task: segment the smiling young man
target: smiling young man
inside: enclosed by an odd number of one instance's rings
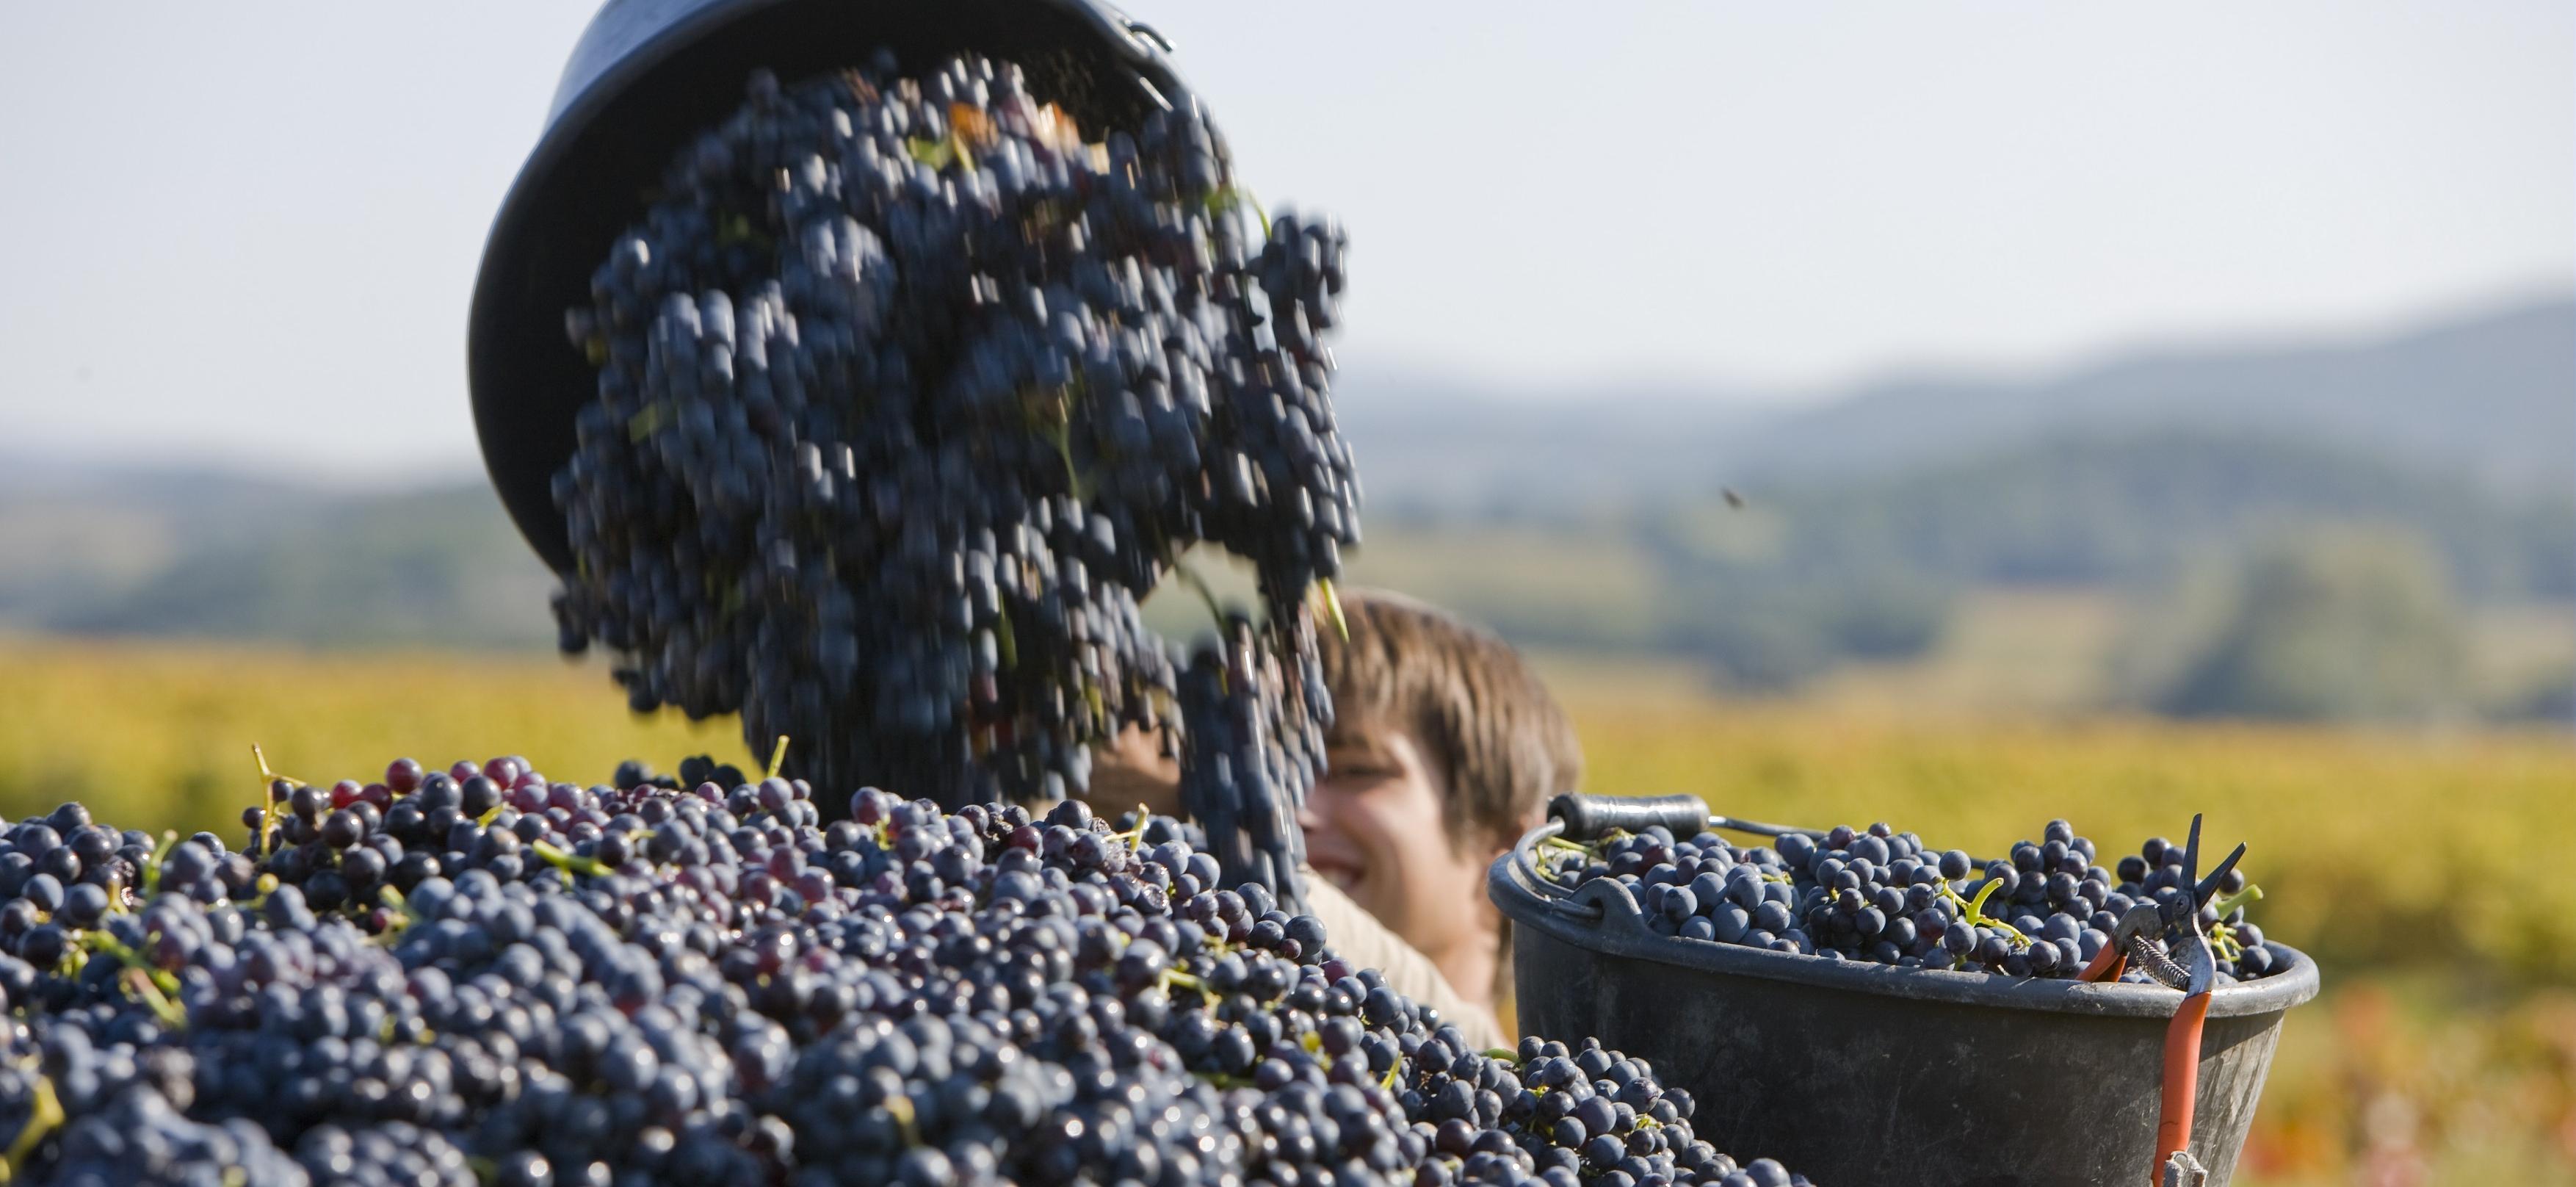
[[[1484,892],[1487,870],[1524,830],[1539,823],[1550,795],[1578,790],[1583,759],[1568,718],[1516,652],[1496,637],[1418,601],[1382,592],[1356,591],[1344,595],[1347,640],[1327,631],[1321,656],[1336,710],[1325,775],[1311,794],[1303,821],[1309,866],[1429,963],[1462,1000],[1489,1016],[1506,990],[1509,926]]]
[[[1342,603],[1349,636],[1325,632],[1320,658],[1337,713],[1328,741],[1327,768],[1301,818],[1308,856],[1308,910],[1324,922],[1334,950],[1361,967],[1378,969],[1396,990],[1436,1008],[1480,1046],[1509,1045],[1493,1017],[1508,977],[1508,925],[1485,893],[1486,871],[1525,829],[1539,823],[1550,795],[1578,790],[1583,758],[1567,717],[1514,651],[1497,638],[1416,600],[1377,591],[1345,591]],[[1165,813],[1177,810],[1177,765],[1141,733],[1129,733],[1099,755],[1091,795],[1100,804],[1138,802]]]

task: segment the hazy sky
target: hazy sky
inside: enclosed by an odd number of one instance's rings
[[[2561,0],[2271,0],[2258,4],[1881,3],[1617,0],[1596,4],[1374,0],[1139,0],[1130,10],[1168,33],[1263,198],[1337,211],[1354,236],[1345,366],[1426,368],[1516,387],[1657,376],[1774,392],[1814,391],[1917,363],[2047,364],[2147,339],[2382,326],[2455,304],[2576,284],[2576,7]],[[438,4],[161,2],[0,4],[0,446],[158,457],[183,450],[310,475],[452,478],[473,457],[463,375],[465,311],[484,231],[541,119],[563,57],[593,7],[584,0],[442,0]]]

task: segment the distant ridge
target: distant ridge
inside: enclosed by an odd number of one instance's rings
[[[2073,435],[2101,436],[2136,430],[2267,436],[2365,453],[2419,473],[2461,476],[2512,498],[2576,496],[2576,293],[2438,318],[2400,332],[2254,344],[2176,346],[2129,352],[2047,376],[2015,379],[1916,376],[1868,384],[1826,401],[1765,408],[1670,386],[1532,390],[1501,398],[1431,376],[1396,371],[1352,373],[1338,402],[1377,508],[1391,512],[1577,518],[1601,507],[1700,496],[1721,485],[1870,479]]]
[[[1739,460],[1768,473],[1792,466],[1812,476],[1876,472],[2081,430],[2144,429],[2234,430],[2296,437],[2378,453],[2417,470],[2463,472],[2490,486],[2525,492],[2551,488],[2576,492],[2576,295],[2501,311],[2450,319],[2384,338],[2227,348],[2167,348],[2130,355],[2033,382],[1992,384],[1924,379],[1873,385],[1834,403],[1775,421],[1753,435]]]

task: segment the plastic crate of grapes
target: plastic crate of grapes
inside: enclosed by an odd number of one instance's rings
[[[1651,1059],[1658,1075],[1696,1097],[1700,1131],[1727,1149],[1797,1164],[1820,1183],[2022,1187],[2147,1181],[2154,1161],[2165,1033],[2182,995],[2166,987],[1902,967],[1663,934],[1629,886],[1614,877],[1547,885],[1532,854],[1566,827],[1553,820],[1528,834],[1490,868],[1488,893],[1513,924],[1518,1026],[1524,1034],[1582,1034]],[[2316,996],[2319,976],[2311,959],[2284,945],[2265,943],[2266,975],[2214,989],[2203,1033],[2191,1148],[2217,1187],[2229,1182],[2288,1009]]]

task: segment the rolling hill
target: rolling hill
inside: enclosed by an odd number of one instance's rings
[[[2377,457],[2414,472],[2458,475],[2514,499],[2576,493],[2576,295],[2434,318],[2405,332],[2313,341],[2186,345],[2115,356],[2052,375],[2014,379],[1926,376],[1896,379],[1793,405],[1748,405],[1737,392],[1656,386],[1494,393],[1405,372],[1351,375],[1338,402],[1378,508],[1455,515],[1573,518],[1605,505],[1631,506],[1705,495],[1720,485],[1845,482],[1988,456],[2049,439],[2178,431],[2288,439]]]

